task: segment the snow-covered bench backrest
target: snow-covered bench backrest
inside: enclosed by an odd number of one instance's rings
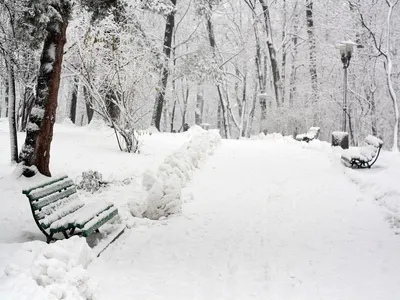
[[[365,143],[368,145],[373,146],[377,148],[381,147],[383,145],[383,141],[380,139],[371,135],[368,135],[365,140]]]

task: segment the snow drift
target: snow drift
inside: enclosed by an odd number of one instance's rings
[[[194,170],[199,167],[201,162],[205,160],[208,156],[213,154],[215,149],[222,139],[217,131],[206,131],[197,125],[189,129],[188,134],[192,137],[189,142],[181,147],[180,149],[168,156],[160,166],[156,174],[149,171],[144,174],[142,183],[143,189],[147,192],[142,203],[134,203],[131,207],[131,214],[136,217],[146,217],[150,219],[155,219],[175,213],[179,211],[181,207],[181,190],[189,181]]]
[[[60,299],[71,300],[90,300],[95,298],[95,286],[92,282],[86,269],[90,263],[94,258],[92,251],[83,238],[75,236],[68,239],[39,248],[30,268],[22,271],[18,266],[10,264],[5,271],[5,276],[3,282],[5,288],[0,287],[0,299],[20,299],[24,295],[29,295],[29,299],[52,300]],[[14,288],[6,288],[11,285]]]

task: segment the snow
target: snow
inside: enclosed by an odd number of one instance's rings
[[[54,230],[61,227],[66,227],[70,224],[76,224],[85,225],[89,221],[102,212],[106,210],[112,206],[112,203],[99,201],[101,202],[95,202],[81,206],[76,209],[72,210],[71,213],[62,218],[59,218],[58,220],[51,224],[50,228]]]
[[[38,131],[39,129],[38,125],[34,123],[30,122],[29,122],[26,127],[26,130],[29,131]]]
[[[83,203],[110,201],[118,208],[121,223],[128,225],[126,231],[95,260],[84,238],[75,237],[47,245],[32,219],[28,199],[20,192],[24,187],[38,184],[44,177],[24,178],[9,163],[9,142],[6,123],[0,119],[0,225],[0,299],[149,299],[331,299],[396,300],[400,292],[400,184],[400,156],[383,150],[373,169],[351,170],[341,164],[342,149],[317,140],[301,143],[278,134],[256,136],[250,139],[220,141],[217,132],[203,130],[197,126],[184,133],[169,134],[155,132],[144,137],[141,155],[119,152],[112,130],[99,123],[83,127],[56,124],[51,156],[51,169],[54,174],[66,173],[76,182],[82,172],[90,169],[99,171],[110,184],[95,193],[80,192],[79,196]],[[143,217],[149,206],[150,190],[158,200],[165,198],[165,208],[174,210],[174,214],[154,220]]]
[[[347,132],[335,131],[333,132],[332,133],[332,134],[336,139],[341,140],[346,136],[349,134]]]
[[[48,53],[47,53],[49,57],[52,61],[54,61],[56,57],[56,46],[54,43],[50,45],[48,49]]]
[[[31,116],[35,117],[39,119],[43,119],[45,111],[44,110],[44,109],[37,107],[33,107],[31,111]]]
[[[365,142],[369,145],[371,145],[375,147],[379,147],[383,145],[383,141],[380,139],[371,135],[368,135],[365,140]]]
[[[167,157],[164,162],[159,168],[158,172],[154,173],[146,172],[142,183],[144,188],[148,193],[145,204],[141,204],[141,212],[134,205],[131,212],[133,216],[139,217],[142,210],[144,217],[152,219],[158,219],[177,212],[181,209],[181,191],[190,179],[193,172],[199,165],[203,161],[211,154],[220,142],[221,138],[217,131],[205,131],[199,126],[193,126],[188,130],[188,134],[193,135],[192,139],[188,143],[184,145],[176,152]]]
[[[400,291],[400,256],[400,240],[384,217],[384,212],[346,175],[347,169],[340,164],[340,149],[332,149],[328,143],[312,141],[308,144],[295,142],[287,138],[280,139],[224,141],[200,171],[196,172],[183,192],[184,203],[181,214],[156,222],[148,222],[127,232],[88,267],[92,278],[99,283],[98,300],[111,299],[118,290],[118,299],[313,299],[397,299]]]

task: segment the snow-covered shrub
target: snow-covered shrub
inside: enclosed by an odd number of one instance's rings
[[[147,196],[145,201],[146,207],[141,207],[143,211],[143,216],[152,219],[158,219],[163,216],[167,216],[179,211],[181,207],[181,190],[191,178],[193,171],[210,155],[212,155],[215,149],[220,142],[221,138],[218,132],[214,130],[206,131],[197,126],[194,128],[189,129],[188,133],[192,136],[191,140],[177,151],[166,158],[159,168],[157,173],[148,172],[144,174],[142,185],[147,192]],[[137,208],[130,212],[136,217],[140,211]]]
[[[101,173],[97,171],[90,170],[86,172],[82,172],[82,177],[79,183],[77,183],[77,188],[80,189],[93,193],[98,190],[100,189],[100,187],[105,185],[105,183],[102,179],[102,175]]]
[[[90,263],[95,257],[85,239],[75,236],[68,239],[62,240],[44,247],[38,254],[34,260],[31,269],[32,278],[50,294],[55,296],[55,299],[88,300],[94,299],[95,286],[91,281],[88,273],[86,269]]]

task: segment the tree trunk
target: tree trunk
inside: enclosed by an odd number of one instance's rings
[[[253,26],[255,38],[255,51],[256,49],[255,57],[256,75],[257,73],[258,86],[260,90],[260,94],[265,95],[266,91],[266,66],[264,65],[265,68],[263,73],[262,63],[261,46],[260,40],[258,34],[256,18],[255,14],[253,14],[254,26]],[[255,90],[256,98],[259,98],[261,112],[260,125],[260,131],[263,131],[267,129],[266,121],[267,119],[267,106],[266,97],[257,97],[257,92]],[[250,112],[254,115],[251,117],[250,126],[254,116],[255,107]]]
[[[311,84],[312,92],[311,99],[311,103],[314,109],[316,102],[317,104],[319,99],[318,88],[317,64],[316,49],[316,42],[314,33],[313,10],[313,0],[306,0],[306,13],[307,29],[309,49],[309,59],[310,63],[309,67],[311,79]]]
[[[286,40],[285,42],[286,36],[287,17],[286,4],[286,0],[283,0],[283,14],[282,35],[282,54],[281,71],[282,91],[282,105],[284,104],[285,100],[286,76],[286,55],[287,57],[286,48]]]
[[[83,92],[85,100],[86,111],[88,122],[87,120],[87,124],[89,124],[93,118],[94,113],[94,109],[92,107],[92,102],[90,93],[85,85],[84,87],[83,85]]]
[[[253,101],[252,106],[249,112],[246,128],[246,136],[249,137],[252,131],[252,124],[254,119],[256,103],[257,102],[258,86],[257,88],[258,83],[256,79],[255,81],[254,88]]]
[[[222,124],[224,132],[226,138],[229,139],[230,137],[228,122],[228,116],[223,97],[222,89],[220,84],[218,81],[216,84],[219,99],[220,101],[219,108],[217,108],[221,110]],[[213,52],[214,58],[216,58],[216,43],[214,31],[213,26],[210,15],[207,19],[207,28],[210,46],[211,47]],[[210,3],[210,9],[212,8]]]
[[[49,169],[50,155],[50,148],[53,135],[53,127],[55,122],[61,71],[64,48],[66,40],[66,31],[68,24],[66,20],[63,22],[58,22],[54,24],[49,24],[47,35],[45,40],[41,57],[36,96],[35,103],[29,118],[29,123],[27,127],[27,133],[24,146],[19,157],[26,166],[36,166],[39,172],[47,176],[52,176]],[[24,175],[29,175],[26,171]]]
[[[298,39],[297,35],[299,31],[298,28],[300,27],[298,26],[299,20],[299,16],[297,8],[297,2],[296,2],[294,7],[293,22],[293,33],[292,42],[293,48],[292,59],[290,76],[290,80],[289,87],[290,85],[289,94],[289,107],[293,107],[294,102],[294,98],[296,94],[297,69],[296,65],[297,61],[298,53]]]
[[[74,77],[73,88],[71,98],[70,108],[69,113],[69,117],[74,124],[76,123],[76,118],[77,102],[78,96],[79,80],[77,76]]]
[[[5,116],[7,119],[8,115],[8,111],[9,99],[9,92],[10,94],[9,87],[9,82],[8,77],[6,81],[5,79]]]
[[[164,37],[164,48],[163,46],[164,62],[162,67],[161,76],[161,85],[160,89],[157,94],[155,102],[152,120],[151,124],[160,130],[160,126],[163,109],[164,100],[168,81],[169,71],[169,67],[168,63],[171,55],[171,49],[173,34],[175,23],[175,9],[167,17],[167,19]],[[171,0],[172,3],[175,7],[177,0]]]
[[[275,99],[277,107],[280,107],[281,103],[281,90],[282,86],[280,76],[278,64],[275,47],[274,48],[272,37],[272,30],[271,26],[270,19],[268,4],[265,3],[264,0],[259,0],[262,7],[265,24],[267,40],[267,44],[272,73],[274,90],[275,94]]]
[[[18,163],[18,142],[17,135],[16,112],[16,87],[14,67],[12,63],[8,61],[7,63],[8,81],[9,90],[8,97],[8,113],[9,125],[10,137],[11,163]]]
[[[390,2],[392,1],[386,0],[389,7],[386,23],[387,23],[387,28],[386,47],[387,51],[386,56],[386,63],[387,61],[386,67],[387,83],[394,110],[394,116],[393,139],[393,143],[392,152],[399,152],[398,143],[399,116],[399,110],[397,100],[397,96],[394,90],[392,79],[392,69],[393,67],[391,55],[391,19],[393,10],[395,5]]]
[[[201,125],[203,121],[202,119],[203,115],[204,103],[204,97],[202,88],[199,84],[197,87],[197,90],[196,104],[195,115],[195,124],[197,125]]]

